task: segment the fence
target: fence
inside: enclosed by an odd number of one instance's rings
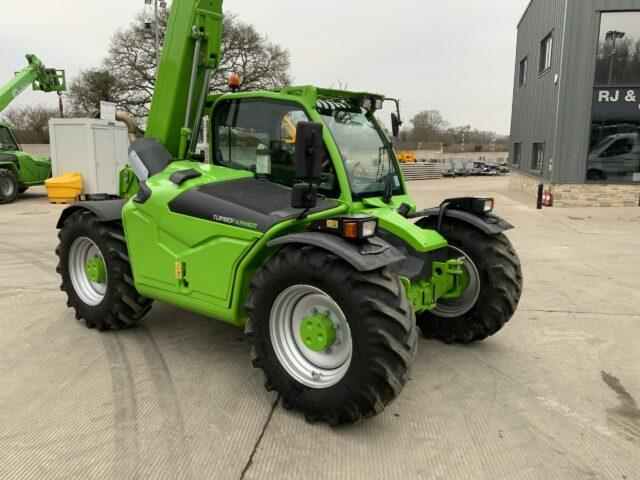
[[[401,166],[404,176],[407,181],[418,180],[426,180],[443,178],[443,165],[442,161],[437,163],[423,163],[401,164]]]

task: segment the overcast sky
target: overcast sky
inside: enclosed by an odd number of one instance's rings
[[[339,78],[351,89],[372,91],[401,98],[406,120],[422,109],[439,109],[452,125],[470,124],[478,128],[505,133],[509,131],[515,58],[516,26],[529,0],[327,0],[311,1],[289,0],[225,0],[225,10],[237,13],[242,20],[252,23],[273,41],[287,48],[292,55],[292,72],[295,83],[337,87]],[[4,0],[2,11],[5,27],[0,30],[0,83],[25,65],[24,53],[35,53],[50,67],[65,68],[72,77],[81,68],[99,65],[106,52],[112,32],[130,23],[135,12],[144,8],[144,0]],[[56,95],[26,92],[14,104],[37,103],[57,104]]]

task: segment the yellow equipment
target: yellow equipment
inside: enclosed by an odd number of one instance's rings
[[[282,121],[282,128],[288,133],[288,137],[284,139],[285,143],[293,145],[296,141],[296,134],[297,130],[296,126],[292,120],[289,115],[285,115]]]
[[[45,186],[47,189],[48,196],[51,203],[62,204],[68,204],[75,203],[82,192],[83,185],[81,173],[69,173],[67,174],[63,174],[57,177],[51,178],[45,181]]]
[[[396,154],[399,162],[404,163],[416,163],[416,160],[415,151],[407,150],[397,151]]]

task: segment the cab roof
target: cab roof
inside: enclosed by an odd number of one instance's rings
[[[383,101],[387,98],[383,95],[369,92],[358,92],[343,90],[326,88],[322,88],[306,85],[308,86],[293,86],[285,87],[279,90],[260,92],[262,91],[237,92],[244,94],[252,94],[257,95],[261,93],[267,93],[271,95],[281,93],[279,94],[302,97],[311,104],[315,104],[320,100],[357,100],[370,99],[375,102],[377,100]],[[221,93],[207,97],[208,103],[211,104],[221,97],[229,93]]]

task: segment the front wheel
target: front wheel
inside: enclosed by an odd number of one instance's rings
[[[308,421],[323,420],[332,424],[347,423],[379,413],[399,395],[406,381],[417,348],[417,331],[413,310],[407,299],[401,281],[385,268],[370,272],[359,272],[333,254],[314,247],[298,245],[284,248],[269,259],[255,275],[245,309],[249,316],[246,331],[253,345],[253,364],[264,371],[267,389],[280,392],[285,408],[301,409]]]
[[[450,249],[464,261],[464,265],[469,277],[469,285],[459,299],[439,300],[436,309],[417,315],[417,324],[426,337],[438,339],[446,343],[468,343],[482,340],[496,333],[508,322],[515,312],[521,296],[523,285],[523,277],[519,257],[507,237],[502,234],[489,235],[464,222],[448,218],[442,223],[441,234],[449,241]],[[435,229],[436,221],[430,218],[417,223],[423,228]]]

